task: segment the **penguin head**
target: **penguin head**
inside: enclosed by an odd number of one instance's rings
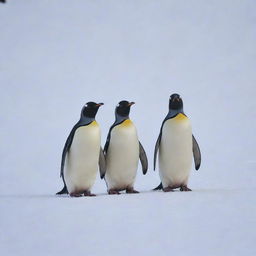
[[[183,108],[183,102],[180,96],[181,95],[174,93],[176,94],[172,94],[170,97],[169,102],[169,110],[178,110]]]
[[[134,103],[135,105],[135,102],[131,102],[124,100],[122,101],[120,101],[118,105],[116,107],[115,111],[116,115],[123,117],[129,117],[130,109],[130,108]]]
[[[104,103],[87,102],[82,109],[81,113],[81,117],[94,118],[95,118],[95,117],[100,106],[104,105]]]

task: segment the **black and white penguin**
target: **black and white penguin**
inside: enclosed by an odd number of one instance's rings
[[[138,165],[139,158],[142,165],[143,174],[146,174],[148,167],[148,162],[146,154],[144,149],[138,139],[136,127],[133,123],[129,118],[130,108],[135,102],[129,102],[124,100],[124,101],[119,102],[115,110],[115,120],[114,124],[110,127],[106,143],[105,142],[104,152],[106,156],[106,169],[105,180],[107,185],[108,193],[111,194],[119,194],[119,191],[126,190],[126,193],[138,193],[138,191],[134,190],[134,184],[136,176]]]
[[[84,195],[87,196],[92,196],[95,194],[91,194],[91,189],[95,181],[98,168],[99,167],[101,177],[103,177],[105,173],[105,157],[102,149],[100,145],[101,138],[101,134],[99,126],[95,119],[99,107],[103,105],[103,103],[88,102],[82,109],[80,119],[75,125],[71,131],[67,139],[63,150],[61,164],[61,177],[63,178],[64,188],[56,194],[63,194],[68,193],[72,196],[76,197]]]
[[[197,171],[200,167],[201,161],[201,155],[199,147],[192,133],[192,129],[190,121],[183,111],[183,102],[181,98],[178,94],[171,94],[169,101],[169,111],[161,126],[160,133],[155,146],[154,157],[154,171],[156,166],[156,160],[158,151],[159,172],[161,183],[156,189],[162,189],[166,192],[171,191],[176,188],[180,188],[181,191],[192,191],[188,187],[188,181],[192,164],[192,155],[194,156],[195,168]]]

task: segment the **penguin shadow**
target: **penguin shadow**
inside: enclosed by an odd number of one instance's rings
[[[103,193],[96,193],[96,197],[100,196],[101,198],[102,196],[115,197],[130,196],[134,197],[142,195],[153,194],[161,194],[165,195],[169,194],[172,195],[173,193],[178,194],[188,195],[195,194],[205,194],[212,193],[210,194],[219,193],[230,193],[243,191],[247,190],[251,190],[252,189],[240,188],[196,188],[191,190],[193,191],[180,191],[180,189],[178,188],[170,192],[165,192],[162,190],[155,190],[151,189],[147,190],[139,190],[139,193],[133,194],[128,194],[123,191],[120,192],[120,194],[114,195],[109,195],[107,192]],[[64,196],[67,197],[71,197],[68,195]]]
[[[80,197],[71,197],[70,195],[66,194],[59,195],[55,195],[55,197],[60,198],[95,198],[100,197],[100,198],[104,197],[108,197],[110,198],[115,197],[113,198],[124,197],[130,197],[128,196],[134,197],[138,197],[142,195],[157,194],[167,194],[180,193],[184,194],[184,192],[179,190],[180,189],[176,189],[171,192],[165,192],[161,190],[158,190],[151,189],[147,190],[139,190],[139,193],[130,194],[125,192],[126,191],[120,191],[119,194],[108,194],[108,192],[103,192],[95,193],[96,196],[92,197],[85,196],[81,195]],[[207,192],[207,189],[204,189],[200,190],[196,190],[188,191],[191,192],[187,194],[190,194],[194,192]],[[208,192],[210,191],[212,190],[208,190]],[[212,192],[214,191],[213,189]]]
[[[219,193],[230,193],[244,191],[248,190],[250,189],[242,188],[197,188],[195,189],[194,189],[188,193],[184,193],[184,192],[177,189],[171,192],[164,192],[161,190],[142,190],[137,194],[128,194],[124,192],[120,192],[120,194],[116,195],[110,195],[106,192],[104,192],[96,193],[96,197],[88,197],[84,196],[78,197],[76,198],[95,198],[110,197],[108,198],[115,197],[120,197],[120,198],[129,196],[134,197],[139,197],[140,195],[159,194],[170,194],[170,197],[173,193],[190,194],[188,195],[195,194],[205,194],[212,193],[210,194]],[[49,194],[0,194],[0,199],[30,199],[49,198],[47,199],[54,198],[68,198],[72,199],[75,198],[67,194],[63,195]],[[256,190],[256,188],[253,189]]]
[[[135,197],[139,197],[140,195],[159,194],[171,194],[179,192],[183,194],[185,193],[181,191],[178,189],[173,190],[175,191],[169,192],[167,193],[161,190],[156,190],[150,189],[148,190],[139,190],[139,193],[130,194],[125,192],[126,191],[120,191],[119,194],[108,194],[108,192],[105,192],[95,193],[96,196],[92,197],[85,196],[81,195],[80,197],[71,197],[71,196],[67,194],[63,195],[55,195],[55,197],[60,198],[94,198],[101,197],[99,198],[106,197],[110,197],[108,198],[115,197],[130,197],[128,196]],[[194,192],[200,192],[200,190],[194,190]],[[193,191],[188,191],[190,192],[189,194],[193,193]],[[205,191],[207,190],[202,190],[202,192]]]
[[[127,193],[124,191],[120,191],[119,194],[110,194],[107,192],[103,192],[95,193],[95,196],[91,197],[92,196],[86,196],[82,195],[79,197],[73,197],[68,194],[54,195],[53,196],[57,198],[89,198],[96,198],[109,197],[109,198],[113,197],[117,197],[130,196],[135,197],[136,195],[139,196],[141,194],[148,194],[152,192],[156,192],[158,191],[149,190],[145,190],[143,191],[139,191],[139,193],[130,193],[132,194]]]

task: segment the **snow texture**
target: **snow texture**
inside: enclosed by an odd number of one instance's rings
[[[38,1],[10,0],[5,4],[0,4],[0,122],[0,255],[38,255],[112,255],[175,255],[256,256],[256,174],[255,144],[256,118],[256,1],[225,0],[218,1],[193,0],[189,1],[167,0],[93,0],[61,0],[42,0]],[[105,183],[98,177],[92,192],[99,194],[94,198],[71,198],[67,196],[57,197],[54,193],[63,187],[59,175],[61,152],[70,130],[78,119],[83,104],[91,100],[105,103],[96,116],[102,131],[102,144],[104,144],[108,130],[114,119],[114,109],[117,103],[124,99],[136,102],[131,111],[131,118],[137,127],[139,137],[149,157],[150,169],[144,177],[139,166],[135,188],[142,193],[135,195],[107,196]],[[161,123],[167,112],[169,95],[176,92],[183,97],[185,113],[191,118],[194,133],[202,152],[202,165],[199,172],[192,170],[189,186],[194,190],[189,193],[181,192],[167,193],[150,191],[159,183],[158,171],[153,172],[153,151]]]

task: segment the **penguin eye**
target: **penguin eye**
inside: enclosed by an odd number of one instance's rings
[[[85,104],[85,107],[88,107],[88,104]]]

